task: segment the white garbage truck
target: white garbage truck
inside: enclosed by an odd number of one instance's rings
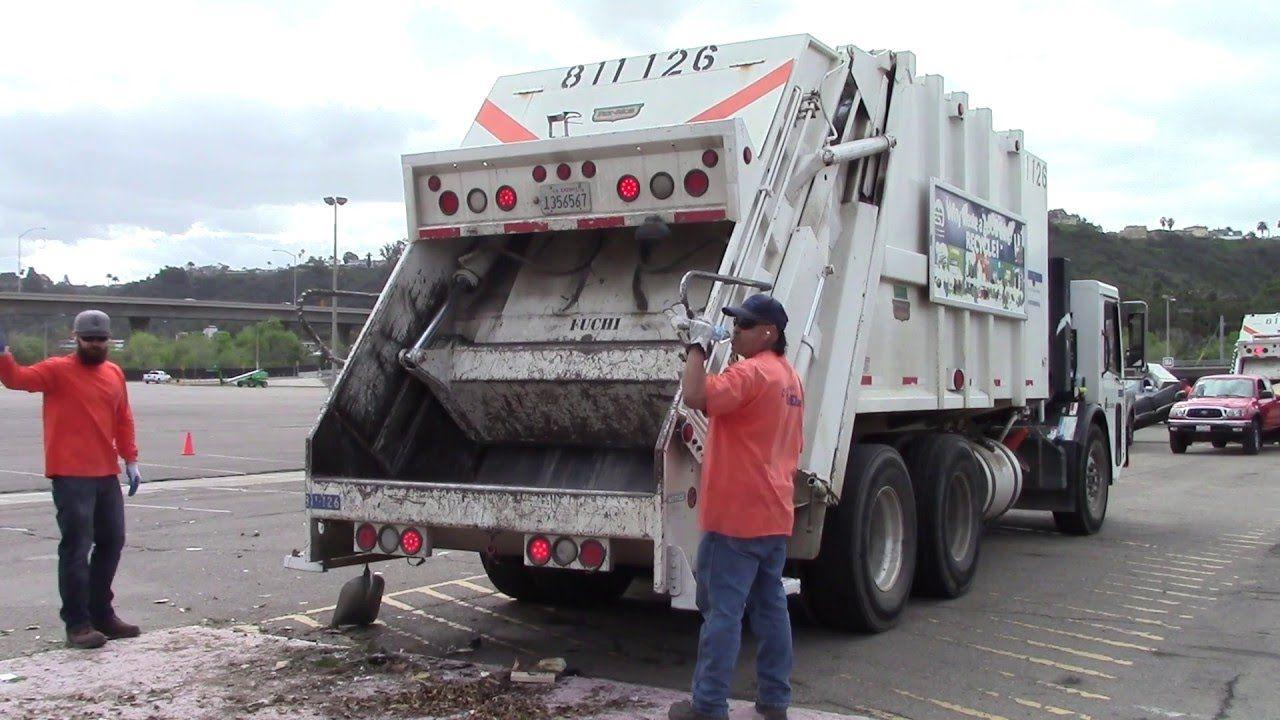
[[[680,401],[681,348],[665,312],[679,304],[720,323],[722,308],[756,292],[772,293],[790,312],[788,357],[805,383],[804,449],[795,478],[795,523],[787,582],[821,622],[838,628],[880,632],[894,624],[912,590],[946,598],[967,592],[977,571],[983,524],[1014,507],[1048,511],[1066,534],[1094,534],[1104,523],[1110,486],[1127,463],[1123,369],[1144,362],[1145,305],[1126,306],[1113,286],[1067,276],[1067,262],[1048,253],[1045,163],[1025,147],[1022,131],[993,131],[992,114],[933,75],[918,75],[913,54],[829,46],[805,35],[671,50],[502,77],[493,86],[459,149],[404,155],[402,162],[409,244],[357,338],[306,447],[307,550],[285,559],[288,567],[320,571],[448,549],[478,552],[494,587],[515,599],[543,603],[591,603],[617,598],[639,577],[678,608],[694,608],[700,465],[708,421]],[[713,373],[735,361],[726,342],[708,360]]]
[[[1255,375],[1269,379],[1274,383],[1280,382],[1280,313],[1262,313],[1258,314],[1246,314],[1242,321],[1242,328],[1237,340],[1232,370],[1236,374]]]

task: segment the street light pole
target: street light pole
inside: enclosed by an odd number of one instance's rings
[[[22,257],[21,242],[23,237],[29,233],[39,230],[42,231],[48,229],[42,226],[29,228],[18,235],[17,242],[17,255],[18,269],[17,273],[18,283],[17,293],[22,293]]]
[[[300,249],[296,255],[287,251],[280,249],[272,249],[272,252],[284,254],[291,259],[293,275],[293,294],[290,302],[297,302],[298,294],[297,282],[298,278],[298,266],[300,263],[300,259],[304,251]]]
[[[1166,300],[1166,351],[1169,357],[1173,357],[1170,336],[1171,303],[1176,302],[1176,298],[1166,295],[1162,297]]]
[[[347,198],[339,196],[326,196],[323,201],[334,208],[333,236],[334,240],[333,249],[333,261],[332,288],[334,295],[331,299],[332,318],[331,337],[331,345],[336,354],[338,337],[338,300],[336,294],[338,287],[338,207],[343,205],[347,202]],[[336,366],[336,360],[332,363]]]

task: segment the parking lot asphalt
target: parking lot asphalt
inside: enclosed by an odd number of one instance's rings
[[[301,385],[273,385],[264,389],[212,386],[127,384],[137,429],[143,477],[148,480],[254,474],[303,467],[304,439],[316,419],[328,391],[317,382]],[[48,481],[44,476],[42,445],[41,395],[0,388],[0,494],[48,488]],[[195,456],[183,456],[187,432],[192,434]]]
[[[796,621],[795,701],[799,705],[878,718],[1200,719],[1277,717],[1280,701],[1280,489],[1276,470],[1280,449],[1268,445],[1259,456],[1195,446],[1188,455],[1173,456],[1159,427],[1139,432],[1131,467],[1114,488],[1104,531],[1086,539],[1059,535],[1046,513],[1015,513],[998,520],[984,535],[979,575],[970,593],[954,601],[913,600],[898,627],[876,636],[847,635]],[[282,556],[305,542],[300,476],[287,474],[156,483],[128,501],[129,541],[116,588],[120,613],[149,629],[192,624],[257,624],[267,632],[321,638],[339,588],[357,569],[314,575],[282,569]],[[474,554],[441,552],[417,569],[399,561],[378,566],[388,580],[380,623],[356,635],[388,649],[405,649],[510,666],[512,660],[560,656],[582,674],[675,689],[686,688],[695,655],[698,617],[672,610],[638,583],[620,604],[588,611],[524,605],[504,597],[488,582]],[[61,644],[54,573],[57,535],[45,493],[0,495],[0,657],[35,652]],[[750,700],[753,690],[749,641],[740,665],[734,696]]]

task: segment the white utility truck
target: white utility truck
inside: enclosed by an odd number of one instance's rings
[[[879,631],[893,625],[912,590],[953,598],[968,590],[976,574],[982,525],[1013,507],[1046,510],[1067,533],[1092,534],[1103,524],[1110,486],[1126,463],[1123,366],[1143,362],[1142,348],[1124,348],[1125,331],[1141,344],[1146,315],[1123,307],[1115,287],[1066,277],[1066,262],[1048,257],[1045,162],[1028,152],[1020,131],[995,132],[991,114],[931,75],[917,75],[913,54],[829,47],[807,35],[687,48],[503,77],[494,84],[461,148],[402,157],[408,227],[412,239],[354,345],[308,444],[306,481],[309,548],[285,564],[316,571],[451,549],[477,551],[495,587],[513,598],[537,602],[578,603],[615,599],[639,575],[679,608],[694,608],[700,464],[708,419],[682,405],[678,390],[682,351],[664,312],[680,302],[719,323],[722,308],[758,291],[771,292],[790,312],[788,356],[805,383],[804,449],[795,481],[796,518],[788,575],[818,619],[834,627]],[[724,343],[711,354],[711,372],[733,362]]]
[[[1254,375],[1266,378],[1274,383],[1280,382],[1280,313],[1266,313],[1264,314],[1246,314],[1243,319],[1241,331],[1237,341],[1233,363],[1233,373],[1243,375]]]

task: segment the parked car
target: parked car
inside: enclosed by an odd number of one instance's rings
[[[162,370],[151,370],[143,374],[143,383],[148,384],[154,383],[161,384],[172,382],[172,377],[166,372]]]
[[[1129,380],[1126,389],[1129,395],[1130,407],[1129,437],[1132,442],[1132,431],[1166,421],[1174,404],[1187,398],[1190,392],[1190,386],[1180,380],[1159,363],[1148,363],[1146,373],[1139,378]]]
[[[1174,454],[1182,454],[1192,443],[1208,441],[1216,448],[1222,448],[1232,442],[1242,443],[1246,454],[1258,454],[1264,439],[1272,439],[1280,434],[1280,404],[1268,379],[1250,375],[1214,375],[1198,379],[1187,400],[1175,404],[1171,409],[1168,422],[1170,448]]]

